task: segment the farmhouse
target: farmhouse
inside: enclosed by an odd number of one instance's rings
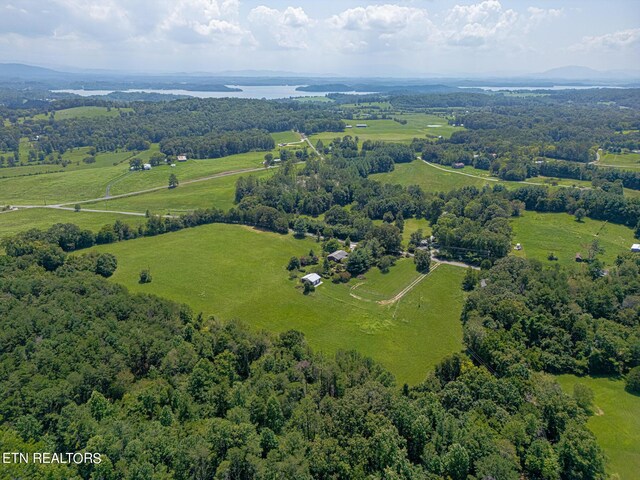
[[[640,252],[640,244],[633,244],[631,247],[631,252]]]
[[[300,281],[308,283],[314,286],[315,287],[321,285],[322,283],[320,275],[319,275],[315,273],[311,273],[302,277]]]
[[[187,160],[187,156],[183,154],[177,156],[177,161],[182,162],[186,162]]]
[[[465,167],[465,164],[461,162],[457,162],[453,164],[453,168],[457,169],[461,169]]]
[[[348,253],[346,251],[342,250],[337,250],[328,255],[328,259],[335,262],[340,263],[340,262],[348,257]]]

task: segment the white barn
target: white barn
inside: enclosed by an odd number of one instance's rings
[[[315,287],[321,285],[321,283],[322,285],[321,276],[315,273],[311,273],[302,277],[300,281],[308,283]]]

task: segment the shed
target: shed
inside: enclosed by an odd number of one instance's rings
[[[364,123],[363,123],[356,124],[356,127],[359,128],[364,128],[368,127],[368,125]]]
[[[177,161],[182,162],[186,162],[187,160],[187,156],[183,154],[177,156]]]
[[[143,165],[143,169],[146,170],[151,170],[151,164],[147,163],[146,163],[144,164]]]
[[[321,276],[315,273],[311,273],[302,277],[300,281],[308,283],[315,287],[321,285],[321,283],[322,285]]]
[[[640,244],[633,244],[631,247],[631,252],[640,252]]]
[[[346,251],[342,250],[337,250],[329,254],[327,258],[332,261],[340,263],[340,262],[348,257],[348,253]]]
[[[465,164],[461,162],[457,162],[453,164],[453,168],[457,169],[461,169],[465,167]]]

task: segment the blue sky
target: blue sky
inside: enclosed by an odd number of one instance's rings
[[[144,72],[256,70],[273,70],[320,74],[378,76],[465,75],[516,74],[537,72],[566,65],[581,65],[601,70],[636,69],[640,59],[640,0],[475,0],[416,0],[375,2],[324,0],[309,1],[279,0],[267,2],[240,0],[0,0],[0,62],[17,62],[58,67],[100,68]]]

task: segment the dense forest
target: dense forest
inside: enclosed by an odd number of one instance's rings
[[[34,479],[150,479],[359,478],[436,479],[605,479],[604,458],[585,422],[591,409],[589,394],[565,395],[554,381],[530,368],[524,358],[512,358],[496,373],[458,354],[443,360],[418,386],[400,388],[381,366],[353,352],[339,352],[333,358],[312,352],[299,332],[291,331],[275,335],[252,330],[236,322],[224,323],[192,313],[188,308],[148,295],[134,295],[104,279],[117,265],[112,257],[62,255],[59,262],[44,269],[38,252],[26,252],[18,257],[0,256],[0,342],[0,435],[4,448],[15,451],[99,452],[101,462],[53,467],[34,464],[3,465],[3,475]],[[497,288],[510,266],[506,261],[490,271],[491,288]],[[472,323],[473,299],[466,311],[468,325]],[[589,338],[589,324],[585,319],[580,330]],[[483,346],[492,353],[491,341]]]

